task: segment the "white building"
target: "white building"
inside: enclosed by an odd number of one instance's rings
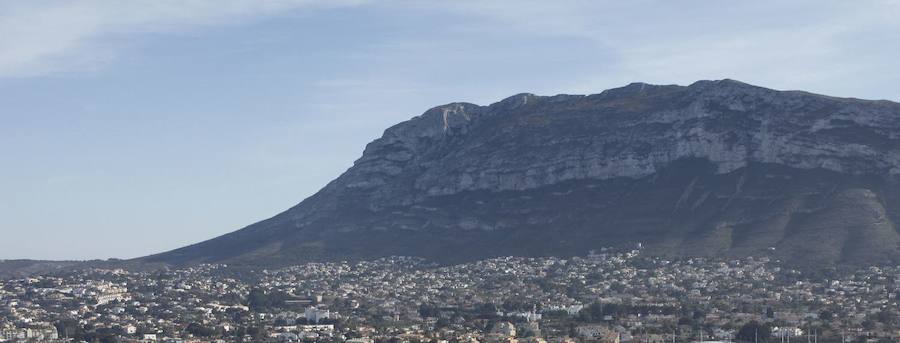
[[[304,314],[308,323],[317,323],[321,320],[330,318],[330,311],[326,309],[319,309],[313,306],[305,310]]]
[[[130,300],[127,294],[127,289],[118,287],[111,287],[104,290],[99,294],[97,296],[97,305],[103,305],[113,301],[123,301]]]

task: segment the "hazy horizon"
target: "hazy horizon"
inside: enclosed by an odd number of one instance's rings
[[[834,1],[727,3],[701,1],[569,2],[566,6],[502,1],[438,3],[395,1],[146,1],[120,2],[96,0],[79,2],[39,1],[0,4],[0,156],[2,160],[0,210],[0,259],[43,259],[62,260],[136,257],[173,249],[227,233],[290,208],[342,173],[384,129],[437,105],[458,101],[485,105],[517,93],[554,94],[589,94],[635,82],[687,85],[697,80],[730,78],[765,87],[868,99],[900,100],[896,84],[900,71],[890,67],[900,56],[892,40],[900,29],[898,1],[875,1],[868,5]]]

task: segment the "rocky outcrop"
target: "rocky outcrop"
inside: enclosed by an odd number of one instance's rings
[[[635,84],[588,97],[574,96],[539,97],[525,94],[512,97],[486,108],[465,104],[451,104],[435,108],[412,120],[389,129],[382,138],[370,144],[352,175],[364,179],[357,185],[376,187],[383,184],[385,176],[397,176],[411,166],[415,175],[415,188],[430,195],[443,195],[474,190],[520,190],[540,187],[574,179],[606,179],[618,177],[641,177],[650,175],[674,161],[686,158],[705,158],[715,164],[719,173],[727,173],[746,166],[750,162],[773,163],[803,169],[820,168],[848,174],[900,174],[900,123],[897,104],[831,98],[799,92],[779,92],[728,80],[699,82],[687,87],[658,86]],[[470,140],[447,150],[443,157],[426,154],[443,140],[452,141],[459,136],[471,136]]]
[[[661,86],[638,83],[592,95],[537,96],[522,93],[485,107],[461,102],[440,106],[386,130],[383,136],[369,144],[354,166],[315,195],[278,216],[216,239],[147,259],[182,264],[200,261],[285,261],[410,254],[451,261],[505,254],[575,254],[604,243],[623,243],[640,239],[659,254],[748,254],[777,252],[778,257],[805,262],[885,262],[897,254],[900,236],[894,223],[900,211],[890,200],[897,198],[900,169],[900,105],[892,102],[836,98],[795,91],[776,91],[731,80],[700,81],[689,86]],[[829,236],[819,248],[806,251],[803,240],[823,232]],[[427,247],[444,247],[449,251],[436,251]]]

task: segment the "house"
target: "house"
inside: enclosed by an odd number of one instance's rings
[[[620,335],[615,331],[604,325],[584,325],[576,327],[576,333],[581,337],[586,339],[597,340],[602,343],[620,343]]]

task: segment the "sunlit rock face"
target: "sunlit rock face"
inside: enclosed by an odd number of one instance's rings
[[[148,258],[167,262],[232,261],[252,263],[292,263],[298,261],[395,255],[415,255],[451,262],[500,255],[574,255],[606,245],[644,241],[649,253],[668,255],[768,255],[802,263],[868,263],[888,261],[897,255],[899,238],[895,223],[900,212],[895,200],[900,196],[900,105],[892,102],[836,98],[801,92],[775,91],[730,80],[700,81],[689,86],[661,86],[638,83],[592,95],[537,96],[522,93],[485,107],[461,102],[440,106],[386,130],[383,136],[369,144],[354,166],[315,195],[279,215],[236,232],[200,244]]]

